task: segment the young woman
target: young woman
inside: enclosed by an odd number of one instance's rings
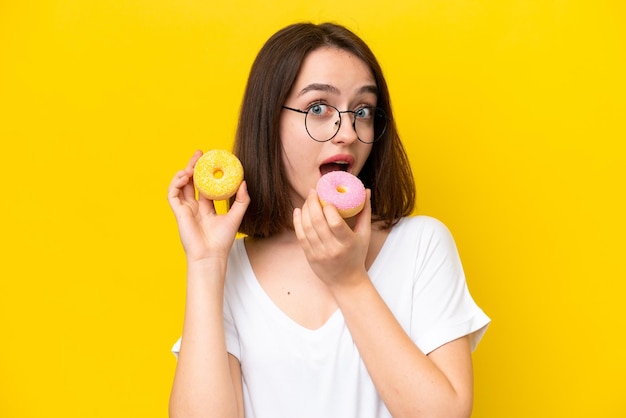
[[[245,179],[225,215],[216,215],[212,201],[195,197],[192,173],[201,152],[194,154],[185,169],[176,174],[169,188],[169,202],[176,217],[187,261],[187,297],[182,339],[174,347],[178,360],[170,402],[171,417],[342,417],[469,417],[472,409],[473,387],[471,354],[490,321],[470,296],[453,239],[443,224],[426,216],[411,216],[415,198],[414,184],[407,158],[394,124],[386,81],[373,54],[359,37],[337,24],[304,24],[289,25],[270,38],[261,50],[252,68],[241,110],[235,152],[244,165]],[[322,173],[342,169],[359,176],[369,190],[365,209],[352,219],[343,220],[333,206],[321,207],[314,189]],[[238,231],[246,238],[235,239]]]

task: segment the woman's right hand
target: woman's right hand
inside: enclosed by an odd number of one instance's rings
[[[245,181],[240,184],[235,200],[226,214],[220,215],[216,213],[214,202],[200,195],[197,199],[193,178],[193,172],[196,162],[202,156],[202,151],[196,151],[193,155],[185,169],[178,172],[171,181],[168,191],[168,201],[177,221],[180,236],[188,263],[199,262],[217,257],[225,261],[231,248],[245,212],[250,202]]]

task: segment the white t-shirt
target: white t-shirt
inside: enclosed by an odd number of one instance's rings
[[[378,394],[347,328],[340,310],[336,311],[320,329],[312,330],[302,327],[277,307],[256,280],[242,240],[236,240],[230,255],[226,276],[224,316],[227,348],[241,363],[246,418],[379,418],[391,416]],[[402,219],[391,231],[369,271],[372,282],[405,331],[424,353],[428,353],[446,343],[469,334],[473,351],[491,321],[474,302],[469,292],[454,240],[446,227],[434,218],[417,216]],[[178,353],[180,340],[172,350]]]

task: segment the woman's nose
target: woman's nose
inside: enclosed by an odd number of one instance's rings
[[[355,129],[354,119],[354,115],[347,113],[340,113],[340,119],[337,120],[336,124],[339,124],[339,128],[336,135],[333,137],[331,142],[338,144],[340,143],[345,144],[349,144],[354,142],[358,140],[358,136]]]

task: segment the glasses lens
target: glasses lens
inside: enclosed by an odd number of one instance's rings
[[[331,106],[323,104],[316,104],[309,109],[306,115],[305,124],[307,131],[314,140],[321,142],[327,141],[334,137],[339,128],[340,122],[340,115],[338,110]]]
[[[385,113],[382,109],[374,107],[364,107],[355,111],[355,124],[354,124],[359,140],[365,143],[373,143],[380,139],[386,130],[387,122],[387,118]]]
[[[341,119],[341,112],[332,106],[323,104],[318,104],[311,107],[306,114],[305,125],[310,137],[319,142],[325,142],[333,138],[337,133],[340,127]],[[353,116],[353,125],[358,137],[361,142],[368,143],[372,143],[381,138],[386,129],[388,119],[385,113],[382,109],[374,107],[362,107],[353,112],[346,112],[354,115],[343,115],[347,117]]]

